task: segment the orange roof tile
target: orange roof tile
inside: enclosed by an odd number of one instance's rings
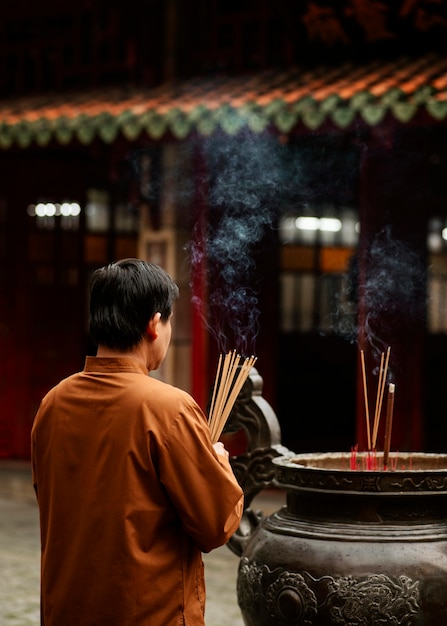
[[[132,87],[125,86],[75,92],[24,97],[0,101],[0,148],[7,148],[15,143],[24,147],[35,141],[42,145],[62,134],[64,142],[73,138],[86,143],[98,135],[112,142],[114,135],[109,132],[111,124],[124,134],[135,137],[140,131],[158,139],[168,132],[182,139],[194,129],[208,134],[219,127],[228,132],[235,132],[252,117],[257,116],[262,123],[254,126],[261,128],[271,125],[284,133],[300,123],[315,129],[327,119],[336,125],[342,116],[346,126],[346,111],[352,109],[352,120],[359,115],[366,124],[374,124],[384,116],[377,116],[377,107],[394,115],[399,120],[399,112],[393,108],[404,103],[417,104],[415,111],[423,109],[438,121],[447,119],[447,112],[443,107],[447,97],[447,58],[431,54],[417,59],[404,58],[383,62],[376,60],[362,66],[353,63],[331,68],[319,67],[312,69],[293,68],[287,71],[268,71],[246,76],[197,78],[179,83],[167,83],[156,88]],[[343,116],[336,115],[339,109],[343,112]],[[372,104],[376,112],[370,113]],[[229,116],[228,107],[233,111]]]

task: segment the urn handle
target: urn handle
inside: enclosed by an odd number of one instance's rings
[[[245,449],[243,453],[231,456],[230,461],[236,477],[244,492],[245,497],[244,512],[239,528],[230,540],[228,546],[233,552],[240,556],[243,552],[246,544],[263,517],[262,512],[253,510],[250,505],[257,494],[264,489],[273,486],[274,476],[274,466],[271,460],[278,456],[293,455],[288,449],[281,445],[281,432],[278,419],[270,404],[262,397],[263,379],[253,367],[235,403],[223,434],[228,435],[242,432],[246,443]]]

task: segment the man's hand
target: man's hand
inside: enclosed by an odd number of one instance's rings
[[[217,454],[223,456],[227,459],[229,459],[229,453],[222,442],[219,441],[212,445]]]

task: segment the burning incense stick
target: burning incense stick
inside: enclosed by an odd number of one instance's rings
[[[364,397],[365,404],[366,424],[367,435],[368,449],[369,451],[371,448],[371,438],[370,427],[369,408],[366,377],[365,362],[364,352],[365,351],[361,350],[361,358],[363,379]]]
[[[220,355],[217,368],[209,415],[209,422],[211,437],[213,443],[217,442],[221,434],[235,402],[244,383],[257,359],[258,358],[253,356],[245,358],[241,364],[241,357],[234,350],[223,357]]]
[[[239,359],[236,361],[237,356],[235,351],[229,352],[231,353],[226,354],[223,360],[219,359],[220,368],[216,374],[216,379],[214,387],[215,391],[217,390],[214,404],[210,407],[210,414],[215,420],[215,416],[221,415],[224,405],[225,400],[229,392],[235,371],[235,362],[236,364],[236,368]],[[215,423],[213,420],[213,426]]]
[[[388,465],[390,449],[392,424],[394,404],[395,390],[395,385],[391,382],[388,387],[387,411],[386,420],[385,430],[384,451],[384,455],[383,459],[384,469],[386,469]]]
[[[381,353],[381,358],[379,372],[379,376],[377,388],[375,409],[373,426],[372,445],[372,449],[375,449],[376,440],[378,428],[379,419],[380,415],[379,408],[379,402],[383,371],[384,353]]]
[[[384,391],[386,381],[390,352],[391,348],[388,347],[386,356],[385,365],[383,365],[384,361],[384,353],[381,354],[381,359],[379,377],[377,392],[376,403],[376,408],[375,412],[373,433],[372,442],[372,449],[375,449],[376,445],[377,438],[380,419],[381,414],[382,410],[382,406]]]
[[[386,382],[388,366],[390,353],[391,348],[389,347],[388,346],[384,369],[383,372],[382,380],[380,392],[379,405],[379,413],[380,415],[381,411],[383,400],[384,391]]]

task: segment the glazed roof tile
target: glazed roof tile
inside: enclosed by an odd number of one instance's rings
[[[346,129],[356,118],[371,126],[379,123],[389,113],[400,123],[409,123],[421,109],[437,122],[447,119],[447,58],[433,54],[416,59],[403,58],[388,62],[373,61],[363,66],[347,63],[333,68],[319,67],[312,69],[293,68],[287,71],[268,71],[246,76],[223,76],[198,78],[176,83],[167,83],[155,88],[133,87],[127,86],[16,98],[0,101],[0,147],[5,149],[14,144],[25,147],[34,142],[44,146],[53,139],[65,144],[74,139],[86,144],[98,136],[107,142],[112,142],[119,132],[131,140],[143,132],[156,140],[168,133],[181,140],[194,130],[206,136],[219,128],[232,135],[246,125],[257,133],[271,125],[281,132],[289,132],[300,124],[314,130],[327,122]]]

